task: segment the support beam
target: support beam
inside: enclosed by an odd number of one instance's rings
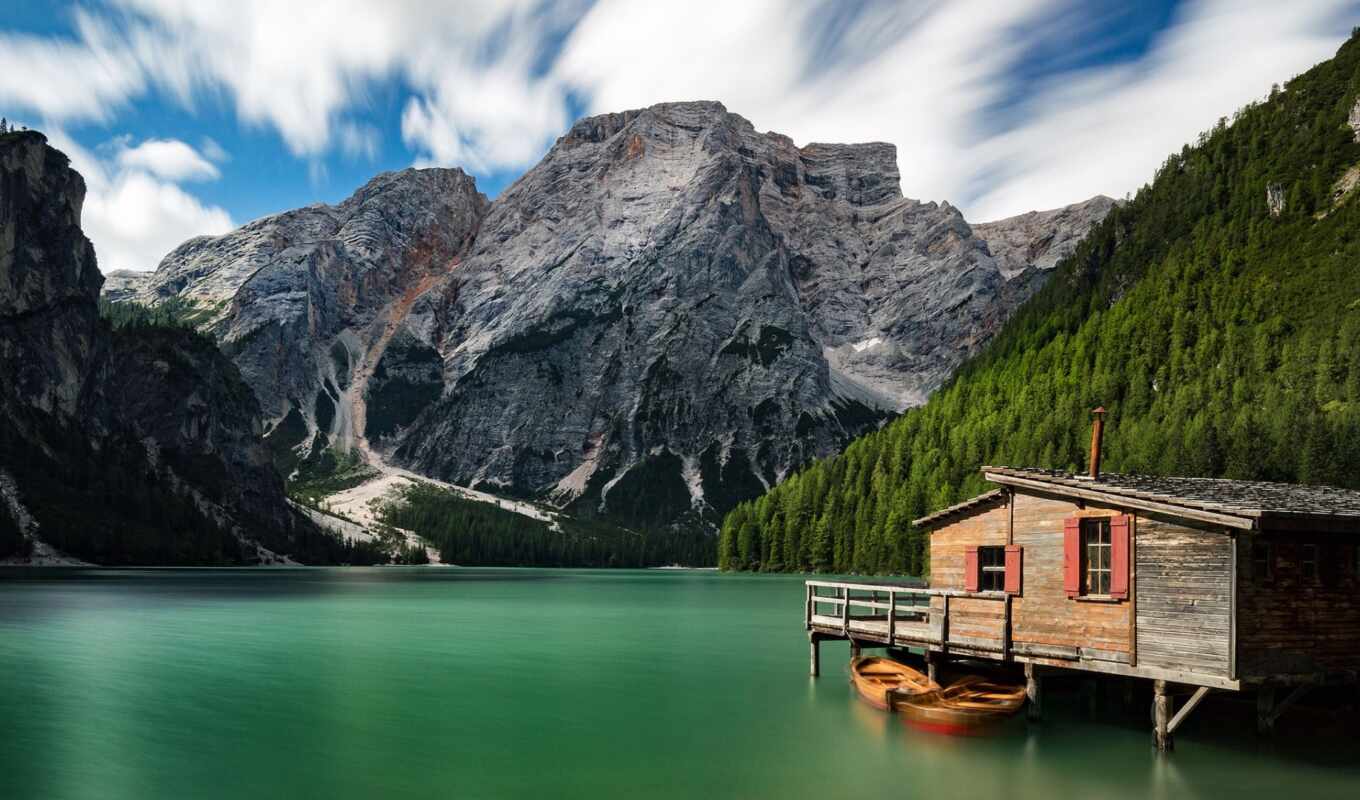
[[[1042,709],[1041,680],[1037,666],[1031,663],[1025,664],[1026,694],[1027,703],[1026,708],[1027,720],[1034,722],[1040,721],[1042,717]]]
[[[1199,687],[1185,704],[1176,713],[1169,723],[1168,728],[1168,733],[1174,733],[1184,720],[1204,698],[1207,694],[1211,691],[1209,687]]]
[[[937,666],[940,659],[936,654],[929,650],[925,651],[925,657],[927,668],[927,674],[928,680],[938,683],[937,672]]]
[[[1155,680],[1154,685],[1154,718],[1155,722],[1154,741],[1155,749],[1159,752],[1169,752],[1175,749],[1170,729],[1171,709],[1171,698],[1167,691],[1167,683],[1163,680]]]
[[[820,673],[820,647],[821,637],[815,632],[809,632],[810,652],[810,673],[811,677],[819,677]]]
[[[1269,723],[1270,730],[1273,730],[1275,723],[1285,710],[1292,705],[1304,695],[1312,686],[1308,684],[1303,684],[1294,688],[1274,709],[1270,714]]]
[[[853,638],[849,638],[850,651],[852,658],[857,658],[861,656],[862,652],[861,645],[859,641]]]
[[[1258,735],[1266,736],[1272,733],[1275,717],[1272,713],[1274,705],[1274,698],[1275,692],[1274,688],[1262,686],[1258,691],[1257,698],[1257,729]]]

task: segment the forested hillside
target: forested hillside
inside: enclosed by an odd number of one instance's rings
[[[978,469],[983,463],[1084,469],[1091,407],[1109,408],[1104,468],[1119,471],[1325,483],[1360,489],[1360,202],[1352,189],[1360,179],[1360,135],[1348,123],[1360,92],[1360,42],[1354,34],[1334,57],[1219,124],[1169,159],[1135,198],[1115,209],[1064,264],[1046,288],[1022,308],[981,354],[967,364],[925,404],[855,442],[841,455],[817,462],[725,517],[720,540],[719,563],[729,569],[926,573],[924,537],[908,521],[985,489]]]
[[[487,503],[468,500],[428,484],[416,484],[406,488],[399,502],[389,503],[380,514],[386,524],[415,532],[436,547],[443,562],[469,566],[636,567],[651,567],[678,564],[697,568],[713,565],[712,536],[700,532],[634,531],[603,523],[560,516],[555,527]]]

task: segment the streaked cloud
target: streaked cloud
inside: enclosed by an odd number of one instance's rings
[[[227,105],[245,130],[275,132],[287,153],[305,163],[313,188],[325,183],[329,157],[372,163],[395,151],[418,165],[459,165],[480,176],[512,174],[533,164],[579,111],[617,111],[667,100],[718,99],[762,129],[784,132],[798,141],[888,141],[897,145],[905,193],[922,199],[949,200],[976,221],[1077,201],[1098,193],[1121,196],[1147,180],[1166,155],[1226,114],[1335,52],[1360,5],[1356,0],[1187,0],[1156,27],[1146,46],[1095,58],[1119,42],[1124,19],[1140,10],[1071,0],[970,0],[910,4],[879,0],[691,0],[684,2],[504,0],[308,0],[205,3],[188,0],[110,0],[102,5],[71,6],[71,36],[0,33],[0,105],[16,107],[52,127],[94,121],[114,128],[123,108],[166,100],[192,115],[199,107]],[[183,223],[222,221],[178,184],[230,172],[208,143],[173,151],[146,141],[105,167],[109,187],[131,192],[132,175],[157,181],[138,190],[176,212]]]

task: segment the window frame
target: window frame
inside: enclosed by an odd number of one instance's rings
[[[1006,563],[1004,546],[977,546],[978,574],[978,590],[982,592],[1005,592]],[[989,563],[990,557],[995,557],[995,563]],[[993,580],[997,583],[994,588],[990,585]]]
[[[1112,520],[1108,517],[1086,517],[1080,521],[1079,549],[1080,563],[1080,587],[1079,596],[1104,599],[1113,597],[1110,593],[1113,574],[1113,541]],[[1092,566],[1092,550],[1101,555],[1096,560],[1096,565]],[[1099,584],[1103,578],[1103,587]]]

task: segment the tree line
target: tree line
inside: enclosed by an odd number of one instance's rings
[[[383,507],[379,516],[385,524],[416,533],[439,549],[441,561],[469,566],[631,567],[650,567],[677,564],[688,566],[710,566],[715,562],[711,536],[702,533],[663,531],[637,531],[570,517],[559,517],[557,530],[544,522],[483,502],[469,500],[431,484],[417,483],[405,488],[399,498]]]

